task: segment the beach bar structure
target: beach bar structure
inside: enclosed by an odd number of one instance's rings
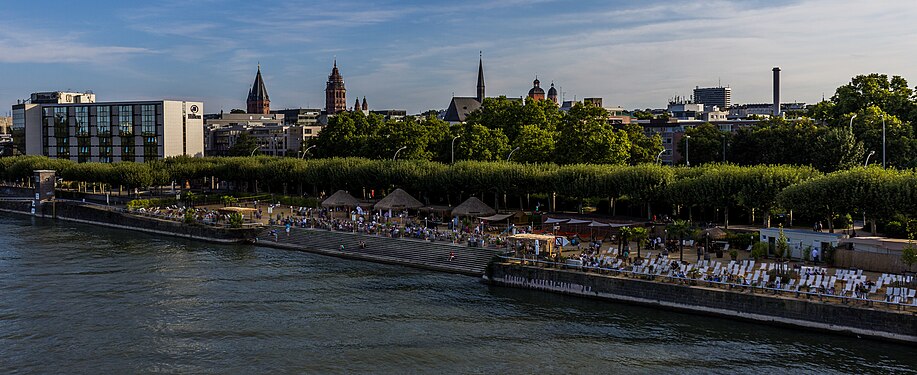
[[[536,250],[536,254],[540,254],[542,252],[547,252],[549,257],[553,257],[555,252],[555,236],[549,235],[543,235],[528,233],[518,234],[508,237],[511,240],[519,240],[526,244],[531,243]]]

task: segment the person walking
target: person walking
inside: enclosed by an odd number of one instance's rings
[[[819,261],[818,256],[819,258],[819,253],[817,248],[813,248],[811,254],[812,259],[815,264],[817,264]]]
[[[450,251],[449,260],[450,262],[455,260],[455,256],[454,251]]]

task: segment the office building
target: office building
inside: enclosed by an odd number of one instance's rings
[[[713,106],[715,106],[723,110],[729,108],[731,104],[731,87],[718,87],[704,88],[696,87],[694,90],[693,103],[703,104],[707,111],[714,111]]]
[[[40,155],[83,162],[147,161],[182,155],[197,157],[203,156],[203,103],[171,100],[141,101],[95,102],[95,94],[57,93],[33,93],[31,102],[14,104],[12,130],[15,148],[18,153],[30,155]]]

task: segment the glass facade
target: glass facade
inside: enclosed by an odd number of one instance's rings
[[[70,155],[69,146],[68,107],[55,107],[53,110],[53,118],[54,136],[56,143],[56,154],[58,158],[65,158],[69,159]]]
[[[141,105],[141,134],[144,136],[150,136],[156,134],[156,110],[155,105]]]
[[[128,102],[126,103],[86,103],[50,104],[42,105],[29,114],[25,105],[13,106],[13,131],[19,136],[13,141],[19,141],[23,149],[26,142],[25,133],[26,122],[41,120],[41,126],[36,125],[36,133],[40,131],[41,135],[35,142],[36,152],[54,158],[67,159],[79,162],[93,162],[140,161],[157,160],[163,157],[166,139],[176,143],[185,141],[184,127],[186,116],[179,117],[177,113],[168,119],[164,118],[165,103],[159,102]],[[166,133],[165,128],[165,120],[182,123],[182,129]],[[35,120],[29,120],[26,116],[35,116]],[[201,116],[194,118],[199,120]]]
[[[97,135],[102,136],[111,136],[111,108],[108,106],[100,106],[96,108],[97,118],[96,123],[97,131]]]
[[[74,125],[76,132],[77,137],[89,137],[89,114],[88,107],[74,107]]]
[[[133,134],[133,110],[132,106],[119,106],[119,121],[120,133],[124,136],[128,136]]]

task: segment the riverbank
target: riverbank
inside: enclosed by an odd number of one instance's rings
[[[32,209],[32,201],[27,199],[0,200],[0,211],[30,216],[56,219],[98,226],[197,240],[221,243],[256,243],[261,246],[300,251],[341,258],[405,266],[440,272],[454,273],[477,277],[482,276],[487,265],[500,251],[495,249],[470,247],[441,241],[433,242],[408,239],[396,239],[371,235],[318,229],[292,228],[289,234],[284,233],[284,227],[228,228],[198,224],[189,225],[173,221],[132,214],[108,207],[74,201],[45,202]],[[274,239],[270,233],[271,229],[281,233]]]
[[[917,345],[917,314],[912,312],[864,307],[851,304],[838,304],[806,299],[790,298],[762,293],[752,293],[753,289],[741,290],[727,290],[680,284],[674,284],[615,275],[590,273],[574,270],[542,267],[511,262],[496,262],[489,266],[486,280],[493,285],[537,290],[624,303],[643,305],[685,312],[725,317],[762,323],[886,340],[913,345]]]
[[[34,207],[32,201],[27,199],[6,199],[0,201],[0,211],[37,217],[49,218],[120,229],[198,240],[221,243],[242,243],[253,242],[262,228],[232,228],[201,225],[187,225],[177,222],[129,214],[110,207],[87,203],[63,200],[41,203]]]
[[[341,258],[407,266],[441,272],[457,273],[477,277],[486,274],[486,281],[496,285],[546,291],[592,298],[645,305],[667,309],[747,320],[763,323],[869,337],[911,344],[917,344],[917,314],[911,311],[897,311],[771,295],[733,290],[667,283],[642,279],[499,262],[490,264],[500,249],[476,248],[451,243],[387,237],[321,229],[291,228],[289,235],[281,228],[275,228],[279,234],[276,238],[270,235],[270,227],[233,232],[226,228],[190,225],[144,217],[79,202],[60,202],[40,205],[31,215],[31,202],[27,200],[0,200],[0,211],[65,220],[128,230],[215,242],[241,242],[254,241],[263,246],[314,253]]]

